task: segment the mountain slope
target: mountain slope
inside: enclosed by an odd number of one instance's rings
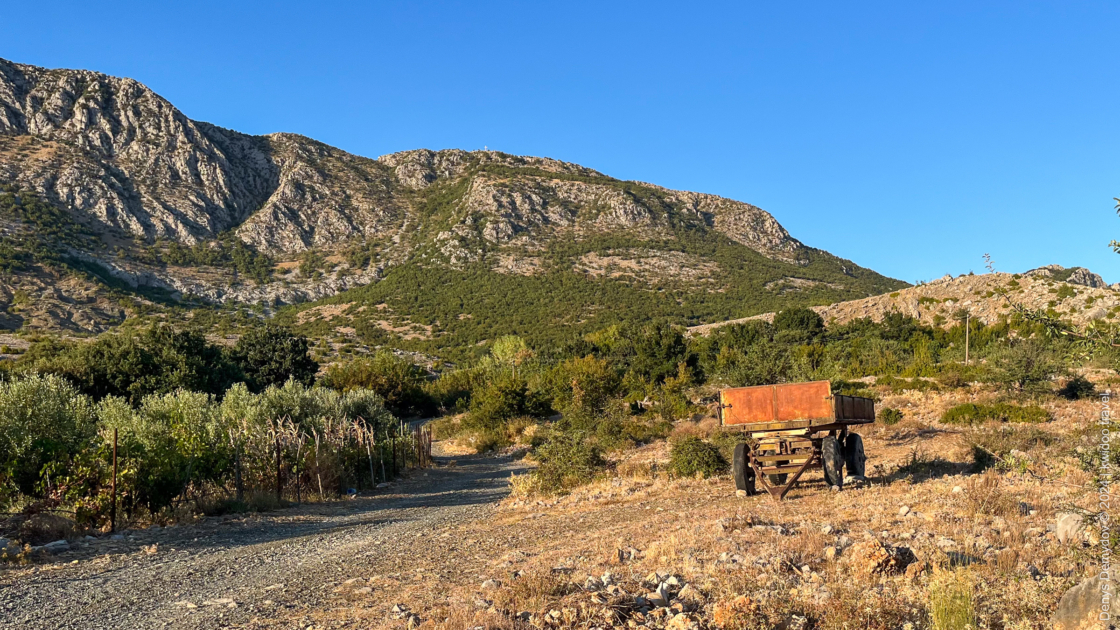
[[[829,325],[846,323],[863,317],[879,322],[890,313],[899,313],[914,318],[927,325],[948,327],[956,324],[966,313],[973,319],[988,325],[1016,316],[1016,306],[1032,311],[1040,311],[1080,328],[1100,323],[1109,324],[1120,315],[1120,289],[1106,285],[1100,276],[1082,268],[1065,269],[1055,264],[1019,274],[1012,274],[1000,272],[977,275],[946,276],[928,283],[881,295],[812,307]],[[757,319],[772,321],[775,313],[770,312],[749,317],[691,326],[688,333],[695,335],[706,335],[718,328]]]
[[[619,300],[650,316],[658,314],[686,323],[710,317],[743,315],[788,303],[825,303],[884,292],[905,285],[798,242],[767,212],[749,204],[715,196],[614,179],[586,167],[545,158],[514,156],[493,151],[413,150],[369,160],[291,133],[250,136],[191,119],[139,82],[88,71],[46,69],[0,60],[0,181],[15,197],[12,208],[34,197],[61,209],[82,237],[57,244],[66,257],[117,283],[220,303],[245,302],[288,304],[324,299],[340,304],[354,296],[337,294],[356,289],[364,302],[401,281],[391,298],[410,295],[421,278],[438,279],[426,292],[446,292],[446,283],[502,287],[527,299],[558,285],[593,318],[565,306],[564,322],[608,321],[601,313],[627,314]],[[456,337],[442,303],[426,305],[428,296],[414,296],[412,309],[397,305],[398,315],[434,328],[432,335]],[[8,213],[3,233],[18,250],[17,233],[42,232],[47,226]],[[511,327],[497,321],[485,335]],[[474,323],[495,316],[482,311]]]

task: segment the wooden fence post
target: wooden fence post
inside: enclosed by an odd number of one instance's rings
[[[117,500],[117,488],[118,466],[118,429],[114,427],[113,434],[113,465],[111,489],[112,498],[110,519],[111,517],[111,531],[116,532]]]
[[[374,467],[371,450],[370,441],[367,441],[366,444],[367,450],[367,454],[369,465],[369,470],[371,478],[371,490],[375,488],[377,484],[376,480]]]
[[[278,434],[275,440],[276,471],[275,470],[276,478],[276,496],[278,504],[281,502],[281,459],[280,440]]]

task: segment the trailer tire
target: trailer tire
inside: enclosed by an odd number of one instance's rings
[[[865,476],[865,470],[866,456],[861,436],[854,433],[849,433],[845,441],[844,455],[847,474],[849,477],[858,476]]]
[[[835,437],[830,435],[822,438],[821,448],[822,466],[826,483],[831,487],[842,487],[843,481],[843,472],[844,460],[842,451],[839,442]]]
[[[740,443],[735,446],[732,465],[736,489],[745,491],[748,496],[755,495],[755,474],[749,463],[749,448],[747,444]]]
[[[788,473],[780,473],[778,474],[769,474],[768,476],[769,484],[772,486],[780,486],[785,485],[788,479]],[[784,462],[780,463],[784,465]]]

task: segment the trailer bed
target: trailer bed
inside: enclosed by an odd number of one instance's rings
[[[737,488],[751,495],[758,484],[779,501],[799,482],[803,473],[812,468],[823,468],[826,483],[838,489],[843,485],[843,471],[846,467],[849,476],[863,477],[865,457],[861,436],[849,431],[849,427],[875,422],[874,400],[832,393],[830,381],[810,382],[724,389],[719,392],[718,412],[722,427],[744,433],[744,441],[736,446],[732,466]]]
[[[822,427],[833,425],[864,424],[874,422],[874,402],[870,399],[836,394],[832,394],[829,380],[812,382],[733,388],[720,390],[719,416],[722,424],[729,427],[734,426],[751,431],[770,431]]]

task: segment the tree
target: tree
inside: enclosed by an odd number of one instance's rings
[[[241,337],[233,349],[232,356],[243,371],[247,382],[254,391],[260,391],[271,385],[282,385],[290,379],[305,385],[312,385],[319,368],[318,363],[310,356],[308,338],[295,334],[284,328],[273,325],[266,325],[252,330]]]
[[[1061,370],[1061,365],[1053,350],[1037,339],[1024,339],[1014,342],[994,357],[996,379],[1010,391],[1037,394],[1050,390],[1052,380]]]
[[[381,350],[373,356],[332,365],[325,374],[324,383],[331,388],[345,392],[357,389],[366,389],[374,391],[384,399],[385,405],[394,415],[401,417],[428,415],[435,412],[435,403],[424,387],[427,381],[427,374],[423,369],[387,350]]]
[[[810,340],[820,335],[825,329],[823,320],[819,314],[812,310],[804,307],[798,307],[781,311],[774,316],[773,324],[778,340],[790,342],[802,342]]]
[[[51,375],[46,376],[32,375],[26,378],[0,384],[0,480],[8,480],[18,491],[33,495],[44,470],[49,464],[67,461],[95,436],[95,417],[89,399],[63,378]],[[5,490],[0,483],[0,495]]]
[[[98,399],[111,395],[125,398],[136,406],[145,395],[166,393],[181,389],[220,396],[229,386],[243,378],[242,371],[221,348],[207,342],[202,334],[192,331],[178,331],[168,325],[158,324],[138,333],[103,336],[92,343],[75,345],[59,349],[59,353],[35,361],[36,371],[61,375],[77,385],[84,393]]]
[[[612,353],[628,362],[631,378],[658,384],[678,372],[678,365],[684,361],[690,368],[696,366],[697,357],[689,353],[683,337],[679,331],[664,323],[641,325],[628,325],[621,328],[619,334],[619,340],[612,349]]]

